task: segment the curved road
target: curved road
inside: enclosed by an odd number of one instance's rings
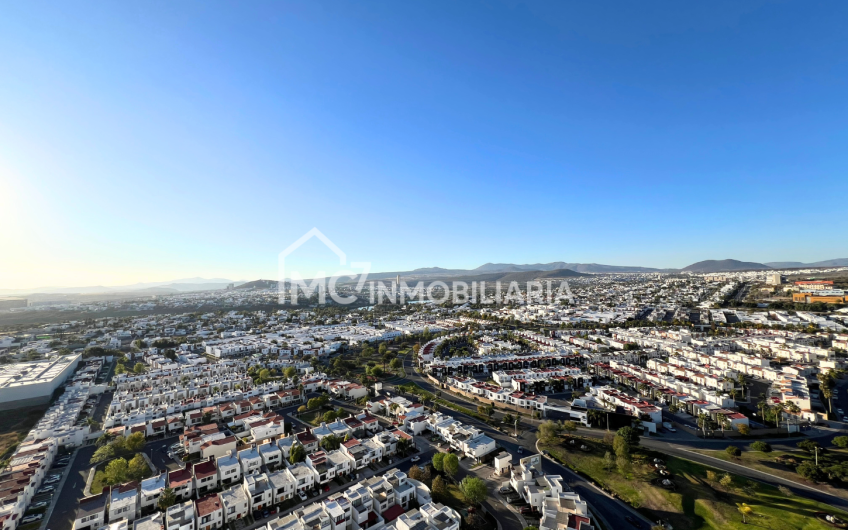
[[[769,485],[787,487],[794,493],[848,511],[848,499],[825,493],[811,484],[804,483],[798,476],[798,482],[690,451],[690,449],[722,449],[729,445],[747,447],[752,441],[708,440],[698,439],[666,441],[643,437],[642,445],[655,451],[689,460]],[[593,490],[593,486],[585,479],[546,459],[546,467],[549,463],[558,473],[570,478],[569,483],[587,502],[608,517],[615,528],[628,528],[622,516],[637,514],[629,505],[608,497],[605,493]],[[531,433],[517,440],[506,436],[475,418],[448,409],[441,411],[454,416],[461,416],[462,421],[473,425],[485,431],[513,454],[519,445],[535,453],[535,437]],[[410,358],[405,358],[404,365],[408,380],[433,393],[438,390],[430,381],[416,372]],[[829,445],[833,438],[847,433],[834,430],[819,430],[817,435],[803,439],[813,438],[824,446]],[[848,410],[848,379],[838,389],[835,406]],[[797,449],[798,438],[776,438],[767,440],[778,450],[782,445],[787,449]],[[443,392],[441,398],[466,407],[476,407],[474,403]],[[578,431],[581,435],[599,438],[604,437],[604,431],[579,427]]]

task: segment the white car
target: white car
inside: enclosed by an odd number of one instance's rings
[[[307,498],[306,494],[302,491],[298,493],[298,496],[302,502],[307,500]]]
[[[43,518],[43,514],[35,514],[24,517],[21,521],[22,524],[26,524],[37,521],[41,520]]]
[[[418,462],[420,459],[420,457],[416,455],[411,458],[411,462]]]
[[[843,415],[844,413],[843,409],[839,408],[838,407],[837,412],[839,415]]]

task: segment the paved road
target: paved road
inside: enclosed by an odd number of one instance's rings
[[[95,446],[87,446],[79,449],[70,470],[67,471],[68,475],[60,492],[58,492],[55,506],[46,526],[50,530],[71,530],[79,499],[83,497],[83,492],[91,466],[89,461],[95,450]]]
[[[796,494],[837,507],[848,509],[848,500],[822,492],[813,485],[807,485],[800,479],[796,482],[689,451],[688,449],[723,449],[729,445],[747,448],[751,441],[739,441],[719,439],[702,439],[690,435],[686,436],[669,436],[667,440],[643,437],[642,445],[659,452],[684,458],[734,474],[775,486],[785,486]],[[630,525],[622,518],[626,515],[635,513],[628,505],[608,497],[605,493],[597,491],[584,479],[553,462],[546,460],[559,474],[569,477],[569,485],[577,492],[595,509],[604,513],[615,528],[626,528]],[[518,445],[535,453],[535,436],[529,432],[518,440],[514,440],[472,417],[444,408],[441,412],[455,416],[462,421],[483,429],[501,445],[515,455]],[[848,434],[843,431],[828,429],[815,429],[807,432],[805,439],[814,439],[824,446],[830,445],[834,437]],[[848,412],[848,380],[841,380],[837,389],[834,410],[839,406]],[[414,372],[411,362],[405,365],[407,373],[407,379],[432,392],[437,390],[431,382]],[[799,438],[779,437],[767,440],[776,449],[795,449]],[[598,438],[604,437],[604,430],[581,428],[578,434]],[[473,406],[470,402],[443,393],[442,397],[466,407]]]
[[[632,525],[624,517],[631,516],[649,524],[648,520],[624,502],[611,498],[604,492],[594,487],[584,478],[556,463],[546,459],[543,464],[543,470],[548,474],[561,474],[568,485],[584,499],[596,513],[600,511],[613,530],[632,528]],[[537,453],[535,445],[536,440],[535,431],[530,430],[520,433],[518,438],[506,435],[475,418],[443,407],[440,412],[450,415],[467,424],[475,426],[483,431],[517,459],[524,456]],[[433,393],[437,390],[432,383],[415,372],[412,361],[407,357],[404,365],[407,375],[407,379]],[[464,407],[469,407],[470,403],[443,392],[441,397]],[[523,455],[518,454],[518,446],[523,447]]]

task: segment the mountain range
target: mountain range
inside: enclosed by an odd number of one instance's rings
[[[848,266],[848,257],[809,263],[791,261],[758,263],[729,259],[700,261],[682,269],[611,265],[592,263],[580,263],[558,262],[527,264],[487,263],[473,269],[449,269],[437,267],[427,267],[406,271],[371,273],[367,278],[375,280],[393,279],[397,276],[408,282],[422,280],[451,279],[473,281],[516,281],[523,282],[535,279],[564,277],[604,273],[651,273],[696,272],[705,273],[753,270],[829,267]],[[0,289],[0,296],[17,296],[35,294],[103,294],[114,293],[161,294],[225,289],[229,284],[234,284],[239,289],[264,288],[276,287],[276,280],[237,281],[221,278],[207,278],[195,277],[162,282],[146,282],[119,286],[43,287],[31,289]],[[509,279],[509,273],[516,273],[515,277]],[[552,275],[539,274],[552,271]]]

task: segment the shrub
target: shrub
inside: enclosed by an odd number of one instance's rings
[[[741,456],[741,449],[735,446],[728,446],[725,450],[726,453],[732,457],[737,457]]]
[[[848,436],[838,436],[833,439],[833,444],[841,448],[848,448]]]
[[[761,441],[756,441],[750,445],[751,450],[762,452],[771,452],[772,449],[769,443]]]

